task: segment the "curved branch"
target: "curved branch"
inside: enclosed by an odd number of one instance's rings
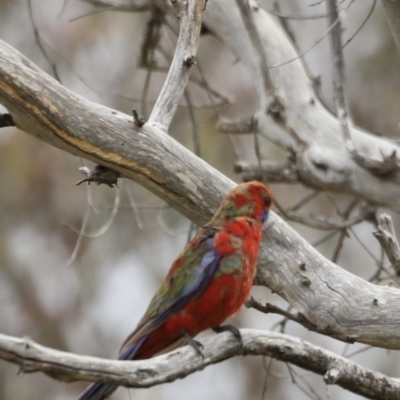
[[[188,81],[191,68],[196,62],[196,55],[202,22],[202,16],[205,5],[205,0],[187,0],[173,2],[176,6],[176,10],[180,23],[180,29],[174,57],[165,82],[154,107],[149,119],[149,124],[157,124],[167,130],[178,106],[181,97],[186,87]]]
[[[69,153],[82,156],[117,172],[122,176],[136,181],[164,200],[192,221],[200,225],[208,221],[224,195],[235,184],[156,127],[147,124],[140,128],[134,125],[131,117],[108,108],[90,102],[66,89],[9,46],[0,41],[0,103],[7,107],[17,127]],[[295,231],[275,214],[271,214],[260,253],[256,283],[269,287],[283,297],[314,326],[316,331],[346,341],[357,341],[386,348],[400,349],[400,315],[398,311],[400,292],[397,288],[376,286],[345,271],[322,256]]]
[[[362,153],[364,162],[359,162],[346,151],[346,144],[343,137],[338,119],[327,110],[315,95],[313,87],[295,50],[285,33],[272,16],[256,5],[251,6],[251,12],[267,58],[271,76],[281,101],[280,108],[275,110],[265,109],[269,96],[260,77],[263,66],[258,60],[257,54],[247,33],[238,9],[230,0],[210,1],[204,16],[204,23],[242,61],[255,81],[259,99],[260,108],[255,116],[258,132],[277,144],[295,154],[301,182],[311,187],[356,195],[378,205],[383,205],[400,212],[400,187],[399,183],[400,177],[399,169],[400,147],[388,140],[375,136],[356,127],[350,126],[351,137],[356,147]],[[228,22],[226,18],[226,11],[229,7],[230,12]]]
[[[0,358],[19,365],[24,373],[42,372],[54,378],[65,381],[83,380],[108,382],[129,387],[149,387],[168,382],[187,376],[208,366],[239,355],[263,355],[272,357],[284,362],[288,362],[323,376],[326,384],[336,384],[354,393],[374,399],[397,399],[400,388],[400,379],[391,378],[360,366],[327,350],[284,334],[245,329],[241,331],[243,346],[239,345],[238,341],[229,333],[224,333],[202,339],[204,360],[189,345],[167,354],[147,360],[140,360],[131,362],[110,360],[76,355],[54,350],[37,344],[28,339],[20,339],[0,334]]]

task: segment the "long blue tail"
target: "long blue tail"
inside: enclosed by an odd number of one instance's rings
[[[92,384],[86,388],[84,392],[83,391],[77,400],[104,400],[108,398],[118,387],[118,385],[101,383],[97,382]],[[147,337],[146,335],[128,348],[118,358],[118,360],[133,360],[136,353],[144,341]]]
[[[95,383],[93,384],[92,384],[81,394],[77,400],[103,400],[109,397],[118,387],[117,385],[99,383]]]

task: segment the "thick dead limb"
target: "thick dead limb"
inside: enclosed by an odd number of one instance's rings
[[[251,6],[252,17],[266,54],[271,77],[282,105],[282,109],[273,111],[261,107],[254,116],[259,133],[290,152],[296,154],[296,161],[299,173],[299,181],[313,188],[342,192],[356,195],[378,205],[383,205],[400,212],[400,184],[400,177],[397,164],[400,147],[391,142],[368,133],[350,124],[349,129],[355,148],[361,150],[366,163],[357,163],[347,150],[339,120],[326,109],[316,96],[313,87],[294,48],[285,33],[273,17],[261,8],[256,6]],[[263,67],[258,61],[258,53],[248,35],[237,7],[229,0],[217,0],[209,3],[204,16],[204,22],[208,27],[241,61],[254,79],[258,94],[260,105],[268,104],[269,93],[264,89],[264,82],[259,78]],[[226,18],[226,8],[230,9],[229,22]]]
[[[133,124],[132,117],[90,102],[66,89],[9,46],[0,41],[0,102],[8,109],[17,127],[38,138],[69,153],[82,156],[115,171],[122,177],[134,180],[150,190],[197,224],[204,224],[214,212],[222,198],[235,184],[185,148],[158,128],[147,123],[140,129]],[[400,292],[397,288],[377,286],[349,273],[323,257],[295,231],[275,214],[271,213],[260,254],[256,283],[270,288],[282,296],[316,327],[315,331],[347,341],[357,341],[386,348],[400,349],[400,316],[398,309]],[[373,191],[373,183],[368,186]],[[383,199],[387,193],[381,193]]]
[[[392,378],[362,367],[347,359],[322,348],[284,334],[245,329],[240,331],[242,346],[230,332],[213,335],[202,340],[204,359],[198,356],[193,348],[186,346],[167,354],[152,359],[129,362],[102,359],[77,355],[54,350],[37,344],[28,339],[20,339],[0,334],[0,358],[19,365],[20,371],[27,373],[42,372],[56,379],[67,381],[85,380],[112,383],[129,387],[149,387],[176,380],[211,365],[239,355],[264,355],[295,365],[323,376],[325,383],[338,385],[357,394],[373,399],[397,399],[400,388],[400,379]]]

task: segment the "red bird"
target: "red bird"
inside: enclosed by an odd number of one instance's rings
[[[171,350],[184,344],[191,344],[201,354],[198,344],[192,338],[202,331],[210,328],[217,332],[229,330],[241,341],[240,332],[231,325],[221,326],[224,321],[238,311],[249,295],[255,275],[258,252],[262,234],[262,225],[266,221],[273,198],[271,190],[261,182],[255,181],[241,184],[228,193],[213,217],[186,246],[173,264],[164,281],[151,301],[146,312],[131,335],[124,342],[120,350],[119,360],[145,359]],[[117,385],[98,383],[93,383],[81,394],[78,400],[102,400],[107,398],[117,389]]]

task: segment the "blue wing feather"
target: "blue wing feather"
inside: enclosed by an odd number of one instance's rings
[[[221,261],[221,257],[216,251],[214,243],[214,237],[207,236],[202,242],[209,249],[204,254],[200,262],[190,268],[192,279],[187,282],[178,293],[175,291],[173,297],[167,295],[161,296],[155,296],[150,304],[149,308],[151,308],[153,302],[158,301],[157,305],[158,313],[150,317],[145,315],[144,319],[140,322],[137,328],[125,341],[121,348],[122,354],[130,345],[149,333],[168,320],[170,316],[180,310],[193,298],[201,294],[209,284],[216,272]]]

